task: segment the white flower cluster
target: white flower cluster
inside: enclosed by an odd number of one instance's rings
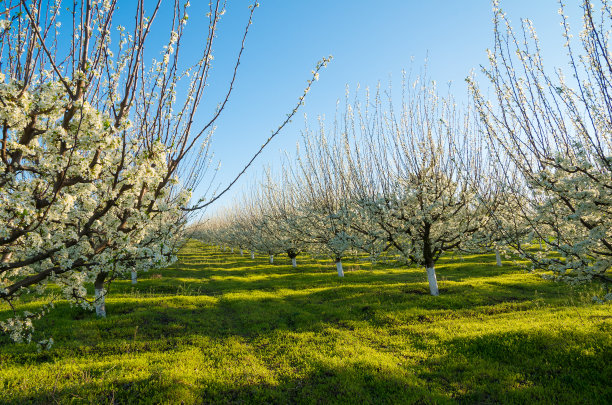
[[[174,246],[182,224],[180,207],[185,206],[190,197],[189,192],[171,193],[166,177],[167,163],[165,146],[157,141],[144,148],[125,125],[119,128],[111,124],[111,118],[95,109],[89,103],[69,104],[61,82],[49,82],[24,90],[17,80],[0,84],[0,119],[4,134],[0,167],[0,298],[11,302],[27,293],[42,294],[50,281],[61,287],[63,297],[78,305],[90,308],[86,285],[94,281],[99,274],[112,272],[116,274],[146,270],[154,266],[163,266],[172,260]],[[29,340],[33,327],[31,314],[23,314],[1,322],[0,327],[16,341]],[[66,114],[72,114],[72,119],[66,120]]]

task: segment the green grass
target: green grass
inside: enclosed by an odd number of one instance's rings
[[[6,337],[0,338],[0,403],[375,403],[551,403],[612,404],[612,305],[591,302],[593,285],[572,290],[569,286],[546,281],[506,263],[503,268],[496,268],[493,254],[443,258],[437,267],[441,296],[430,297],[423,269],[346,260],[346,276],[339,280],[332,262],[298,257],[298,269],[293,270],[287,257],[278,257],[271,266],[265,257],[240,257],[191,242],[182,250],[179,263],[167,269],[141,274],[136,288],[126,280],[113,283],[107,302],[108,319],[100,320],[92,313],[60,303],[52,313],[37,324],[38,337],[52,336],[56,343],[50,351],[37,352],[35,344],[11,344]],[[6,307],[0,307],[0,318],[8,315]]]

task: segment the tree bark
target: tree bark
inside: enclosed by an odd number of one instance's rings
[[[497,266],[502,267],[502,263],[499,250],[497,247],[495,250],[496,258],[496,260]]]
[[[131,274],[131,282],[133,285],[137,284],[137,273],[136,271],[132,271]]]
[[[254,251],[251,251],[251,259],[255,260],[253,259],[255,259],[255,255]]]
[[[292,259],[291,257],[292,263],[292,267],[295,268],[297,267],[296,259],[294,256]]]
[[[99,317],[105,318],[106,316],[105,299],[106,293],[104,289],[104,282],[106,277],[108,273],[104,272],[99,272],[94,283],[95,293],[95,305],[96,315]]]
[[[435,269],[434,253],[432,250],[432,244],[430,238],[431,223],[429,223],[424,224],[423,243],[423,256],[429,284],[431,296],[438,296],[439,293]]]
[[[434,266],[426,268],[428,280],[429,282],[430,292],[432,296],[438,296],[439,294],[437,280]]]
[[[344,274],[341,259],[337,259],[336,262],[337,272],[339,277],[344,277]]]
[[[3,254],[2,259],[0,262],[1,263],[7,263],[9,262],[11,258],[13,253],[12,252],[8,252]]]
[[[243,252],[244,253],[242,248],[241,250],[240,248],[240,256],[243,256]]]
[[[269,255],[269,263],[272,264],[273,264],[274,259],[274,255]]]

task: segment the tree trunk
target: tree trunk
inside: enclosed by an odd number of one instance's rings
[[[255,255],[254,251],[251,251],[251,259],[255,260],[253,259],[255,259]]]
[[[137,273],[136,271],[132,271],[131,274],[131,282],[133,285],[137,284]]]
[[[435,264],[434,257],[435,253],[432,248],[432,244],[430,238],[431,223],[427,223],[424,225],[423,244],[423,256],[429,284],[431,296],[438,296],[439,292],[435,270]]]
[[[339,277],[344,277],[344,274],[341,259],[337,259],[336,262],[337,272]]]
[[[108,273],[104,272],[99,272],[94,283],[95,293],[95,304],[96,316],[106,318],[105,297],[106,293],[104,289],[104,282],[106,277]]]
[[[432,296],[438,296],[439,294],[437,280],[434,266],[426,268],[428,280],[429,282],[430,292]]]
[[[243,249],[240,249],[240,256],[243,256]]]
[[[497,247],[495,250],[496,258],[496,260],[497,266],[502,267],[502,263],[499,250]]]
[[[275,256],[271,254],[270,256],[269,254],[269,263],[272,264],[273,264],[274,257]]]
[[[292,267],[295,268],[297,267],[296,260],[296,259],[294,256],[292,259],[291,257],[292,263]]]
[[[8,252],[3,254],[2,259],[0,262],[1,263],[8,263],[10,260],[12,256],[13,252]]]

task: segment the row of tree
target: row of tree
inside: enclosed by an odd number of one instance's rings
[[[339,277],[343,276],[342,259],[353,252],[366,253],[374,262],[385,252],[392,252],[403,260],[424,266],[427,272],[431,294],[438,295],[435,264],[442,254],[451,250],[491,248],[510,236],[501,233],[492,213],[504,217],[503,210],[512,211],[508,200],[502,197],[503,190],[490,171],[483,141],[473,142],[474,121],[469,114],[461,115],[450,96],[441,97],[432,83],[416,80],[409,86],[405,86],[400,110],[385,109],[379,93],[366,100],[367,111],[357,101],[346,108],[341,121],[337,120],[329,137],[322,121],[318,131],[306,130],[294,165],[288,158],[280,176],[274,177],[269,171],[261,184],[225,215],[194,227],[193,236],[207,242],[232,246],[273,255],[286,252],[292,259],[303,250],[331,257],[335,261]],[[511,235],[523,238],[528,230],[519,224]]]
[[[606,0],[597,6],[586,0],[582,5],[584,29],[580,36],[581,53],[573,49],[579,44],[571,39],[566,17],[562,18],[572,78],[567,80],[560,72],[553,77],[544,70],[537,36],[527,20],[518,36],[495,4],[495,48],[490,53],[490,66],[482,69],[495,97],[487,101],[474,77],[468,78],[471,105],[459,110],[451,95],[440,95],[433,82],[407,77],[403,82],[401,103],[393,103],[390,90],[350,102],[329,130],[322,121],[316,131],[306,129],[295,159],[287,159],[279,176],[267,173],[263,181],[233,209],[194,228],[194,235],[206,241],[273,254],[285,252],[293,259],[302,250],[326,254],[336,262],[339,277],[343,275],[342,260],[350,251],[366,252],[374,261],[381,253],[391,251],[405,261],[425,267],[432,295],[438,294],[434,264],[444,252],[496,250],[499,264],[500,249],[529,259],[535,268],[548,270],[548,276],[577,283],[594,279],[608,283],[612,262],[612,59],[608,39],[612,21],[611,6]],[[528,242],[540,240],[539,250]]]

